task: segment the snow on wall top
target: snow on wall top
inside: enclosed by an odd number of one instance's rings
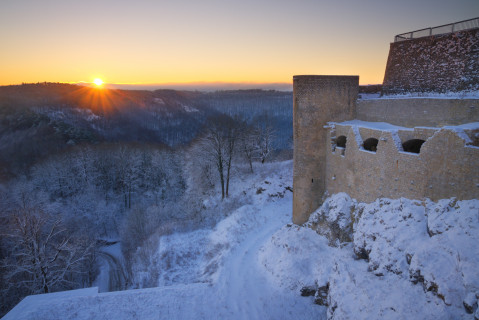
[[[360,120],[354,119],[356,120],[352,120],[340,122],[328,122],[328,127],[332,128],[337,125],[350,126],[359,128],[363,128],[375,130],[391,132],[404,131],[412,131],[415,129],[391,124],[384,122],[373,122]],[[479,122],[473,122],[455,126],[431,127],[415,127],[418,128],[436,130],[444,129],[454,131],[459,133],[465,130],[479,130]]]
[[[473,91],[468,91],[454,92],[452,91],[440,93],[438,92],[411,92],[396,94],[385,94],[381,95],[380,93],[367,94],[361,93],[358,97],[359,100],[377,100],[400,99],[479,99],[479,90],[475,90]]]
[[[390,132],[400,130],[408,130],[410,131],[414,129],[400,126],[393,125],[385,122],[373,122],[358,120],[348,120],[350,121],[338,122],[340,123],[333,122],[329,122],[328,125],[345,125],[355,127],[365,128],[370,129],[384,131],[388,131]]]

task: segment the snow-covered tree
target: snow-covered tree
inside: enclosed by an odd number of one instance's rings
[[[229,191],[229,183],[231,175],[232,161],[237,149],[237,145],[241,132],[241,127],[239,122],[224,114],[220,114],[213,117],[209,118],[202,136],[197,142],[203,157],[215,165],[219,176],[222,198],[228,197]]]
[[[137,149],[129,148],[122,146],[117,150],[115,156],[115,160],[117,172],[117,186],[123,194],[125,208],[131,208],[131,198],[132,194],[136,191],[139,181],[140,177],[140,154]]]
[[[268,157],[274,149],[273,144],[276,134],[274,127],[270,119],[267,114],[265,114],[256,120],[255,128],[258,156],[261,163],[264,163]]]
[[[1,264],[3,271],[3,280],[8,286],[6,290],[14,288],[26,289],[29,294],[46,293],[62,289],[78,287],[79,279],[87,276],[84,271],[90,268],[86,264],[91,262],[90,256],[94,253],[93,242],[67,231],[60,218],[51,215],[36,207],[19,208],[4,218],[9,226],[2,228],[2,237],[6,238],[11,244],[6,255]]]

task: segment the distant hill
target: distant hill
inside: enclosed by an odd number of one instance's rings
[[[198,135],[208,117],[220,112],[233,116],[238,116],[251,123],[255,121],[274,126],[277,132],[275,147],[279,149],[289,148],[292,142],[292,92],[253,90],[244,90],[211,92],[164,90],[153,91],[104,89],[92,88],[79,85],[56,83],[39,83],[10,86],[0,86],[0,180],[28,169],[37,159],[78,144],[131,142],[152,143],[165,147],[174,147],[188,143]]]

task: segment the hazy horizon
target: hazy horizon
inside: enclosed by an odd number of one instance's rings
[[[138,90],[146,90],[150,91],[167,89],[182,91],[202,91],[206,92],[215,91],[238,90],[272,90],[289,92],[293,92],[293,83],[266,83],[244,82],[221,82],[203,82],[181,83],[160,83],[140,84],[118,83],[104,83],[100,86],[107,89]],[[81,85],[89,87],[97,88],[99,87],[92,82],[62,82],[41,81],[37,82],[26,82],[10,84],[0,85],[0,87],[5,86],[13,86],[26,84],[57,83],[63,83],[68,84]],[[375,84],[361,84],[361,86],[369,86],[382,85],[382,83]]]
[[[193,82],[189,83],[175,83],[141,84],[129,84],[107,83],[103,84],[104,88],[130,90],[150,90],[169,89],[176,90],[199,91],[210,91],[233,90],[238,90],[259,89],[266,90],[289,91],[293,91],[292,83],[271,83],[237,82]],[[90,83],[76,83],[82,85],[95,86]]]
[[[265,90],[288,91],[293,91],[293,83],[265,83],[243,82],[238,83],[234,82],[194,82],[192,83],[163,83],[139,84],[117,83],[103,83],[100,87],[107,89],[138,90],[146,90],[151,91],[164,89],[169,90],[167,89],[182,91],[204,91],[206,92],[211,91],[234,90]],[[95,88],[99,87],[92,82],[68,82],[46,81],[39,81],[37,82],[27,82],[7,84],[0,85],[0,87],[11,86],[16,86],[30,84],[55,83],[78,85]]]
[[[176,2],[154,1],[85,0],[80,2],[53,0],[38,1],[34,0],[10,1],[0,2],[0,39],[2,43],[0,54],[0,85],[26,82],[31,83],[44,81],[70,83],[102,79],[105,83],[128,84],[152,84],[171,87],[206,87],[200,83],[233,83],[242,88],[244,82],[249,87],[264,84],[290,83],[294,75],[306,74],[329,75],[359,75],[360,85],[382,83],[390,44],[396,34],[472,18],[479,12],[479,0],[459,0],[455,2],[442,0],[364,1],[347,0],[338,2],[305,0],[296,2],[271,0],[258,1],[248,0],[237,2],[210,0],[201,2],[190,0]]]

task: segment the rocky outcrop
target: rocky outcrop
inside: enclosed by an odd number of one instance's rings
[[[321,287],[317,286],[315,298],[316,303],[328,307],[328,319],[341,319],[350,317],[359,308],[362,315],[370,315],[373,320],[379,315],[394,318],[417,309],[417,312],[426,305],[431,318],[455,317],[459,314],[473,314],[477,317],[479,285],[479,250],[476,244],[479,243],[479,210],[477,201],[458,201],[454,198],[442,200],[437,202],[403,199],[380,199],[368,204],[356,202],[343,192],[328,198],[321,207],[313,214],[305,226],[312,228],[318,233],[328,239],[329,245],[342,252],[352,249],[358,258],[354,264],[336,255],[329,278]],[[402,297],[396,301],[389,300],[378,301],[379,296],[384,297],[397,295]],[[369,284],[373,283],[380,283],[373,290]],[[412,297],[405,298],[403,292],[408,292]],[[369,303],[375,306],[366,307]]]
[[[331,246],[339,247],[345,243],[352,242],[352,227],[354,220],[352,215],[355,209],[356,202],[351,199],[346,193],[338,193],[327,199],[320,208],[311,215],[306,225],[327,238]]]

